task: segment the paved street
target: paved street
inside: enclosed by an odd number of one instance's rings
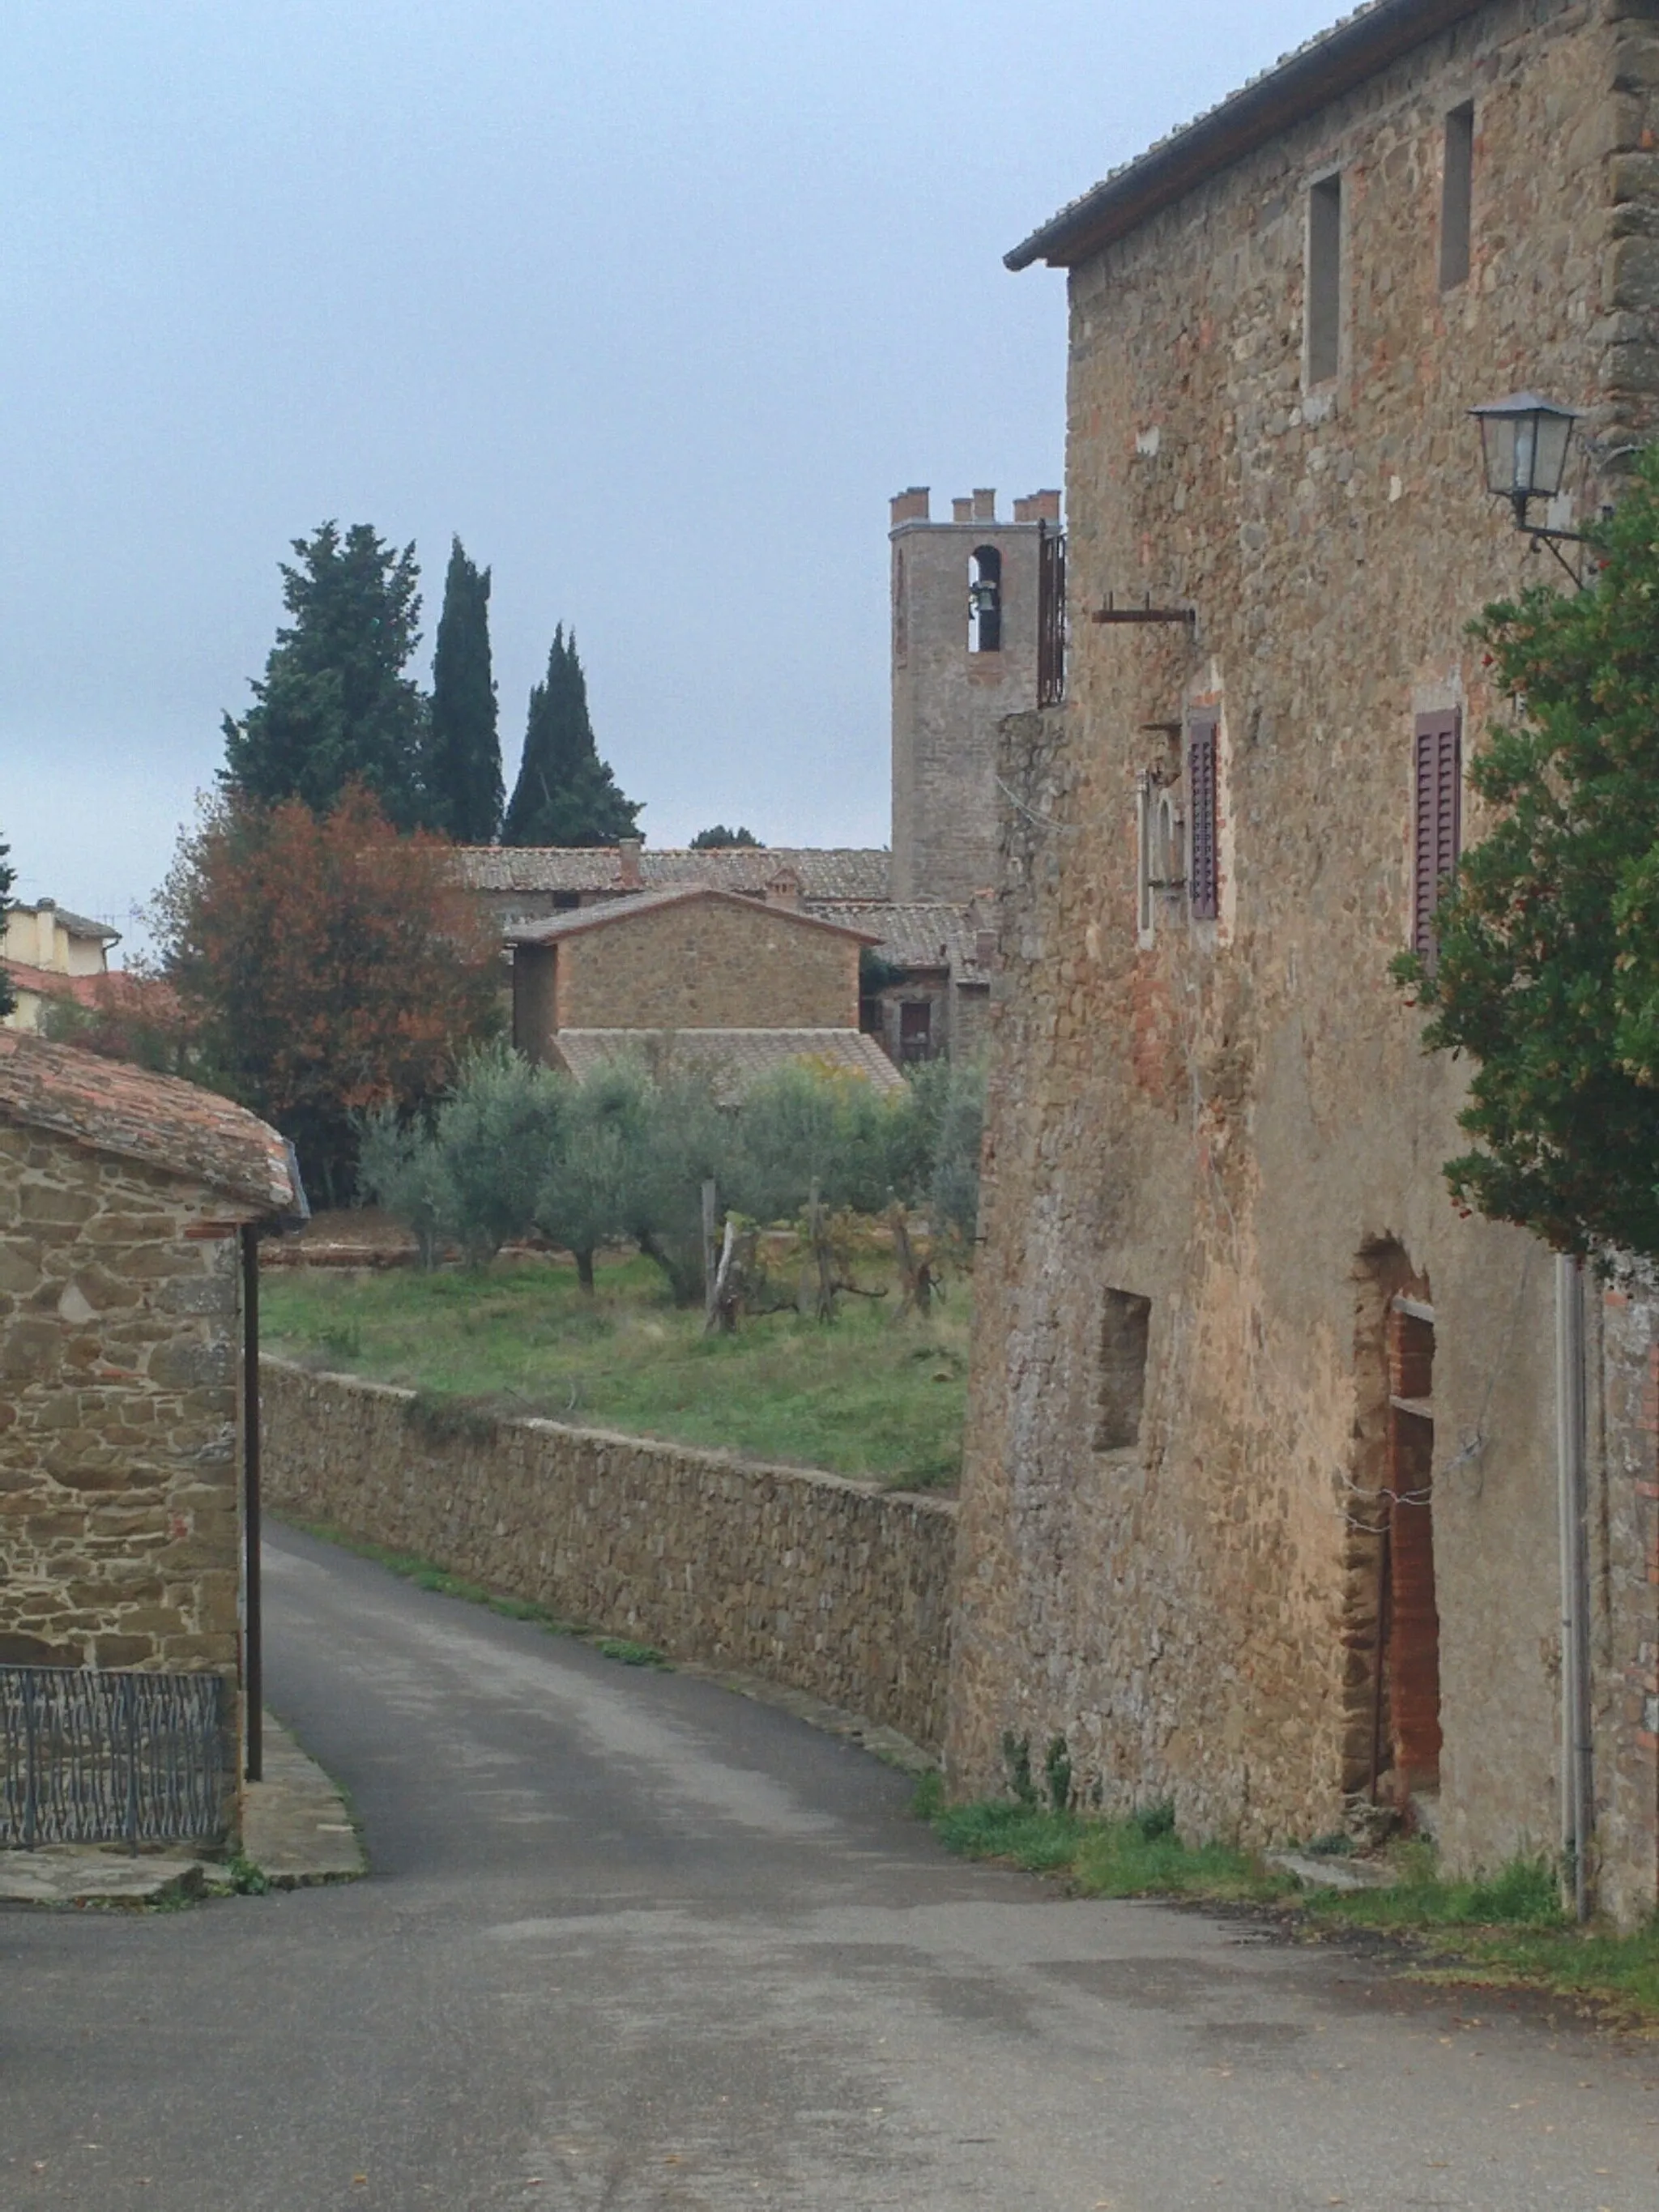
[[[374,1869],[366,1882],[140,1917],[0,1915],[0,2208],[15,2212],[319,2212],[349,2207],[726,2212],[738,2207],[1020,2212],[1289,2212],[1323,2207],[1652,2212],[1659,2198],[1659,2050],[1509,2011],[1492,1997],[1385,1981],[1361,1958],[1262,1942],[1255,1928],[1152,1905],[1064,1902],[1033,1880],[952,1862],[904,1814],[909,1785],[854,1748],[694,1677],[647,1673],[395,1581],[371,1565],[281,1532],[269,1551],[270,1690],[273,1705],[356,1799]]]

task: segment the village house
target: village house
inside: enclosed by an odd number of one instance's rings
[[[693,884],[595,905],[508,930],[514,953],[514,1042],[522,1053],[582,1079],[603,1060],[624,1054],[708,1069],[729,1098],[781,1066],[799,1060],[862,1077],[885,1091],[902,1079],[881,1048],[859,1029],[860,953],[873,940],[859,928],[802,910],[798,878],[787,869],[774,874],[763,900]]]
[[[31,904],[17,902],[0,912],[0,959],[9,976],[16,1004],[3,1018],[4,1027],[33,1031],[40,1027],[43,1008],[56,997],[88,1005],[108,975],[107,949],[119,941],[119,933],[106,924],[73,913],[47,898]]]
[[[869,937],[858,1023],[896,1065],[978,1051],[983,1041],[989,992],[988,901],[996,871],[996,749],[998,727],[1008,714],[1038,705],[1042,692],[1042,607],[1059,604],[1042,586],[1062,546],[1057,490],[1015,500],[1013,518],[999,517],[994,489],[954,500],[950,521],[932,519],[928,489],[912,487],[890,501],[892,848],[648,848],[637,837],[601,848],[465,847],[456,854],[458,876],[513,945],[527,942],[529,925],[652,893],[695,887],[765,902],[775,882],[792,878],[801,912],[849,924]]]
[[[242,1517],[246,1321],[243,1291],[256,1227],[299,1204],[284,1141],[251,1114],[193,1085],[13,1031],[0,1032],[0,1843],[234,1838],[243,1735]],[[33,1793],[26,1787],[32,1759],[42,1763]]]
[[[1548,1852],[1593,1905],[1631,1922],[1659,1903],[1659,1500],[1655,1304],[1634,1276],[1602,1284],[1517,1230],[1458,1217],[1444,1184],[1467,1071],[1419,1050],[1420,1020],[1388,974],[1401,946],[1426,944],[1442,873],[1486,823],[1462,782],[1463,761],[1500,713],[1466,627],[1485,603],[1559,572],[1485,489],[1472,410],[1528,386],[1582,417],[1564,482],[1522,514],[1564,530],[1617,495],[1621,466],[1653,428],[1659,384],[1659,31],[1632,0],[1375,0],[1071,204],[1008,258],[1066,269],[1070,289],[1067,489],[1072,643],[1066,704],[1006,725],[996,1036],[947,1749],[955,1790],[1000,1788],[1006,1740],[1066,1738],[1078,1776],[1114,1810],[1170,1798],[1188,1832],[1267,1841],[1373,1825],[1376,1804],[1436,1834],[1455,1870]]]

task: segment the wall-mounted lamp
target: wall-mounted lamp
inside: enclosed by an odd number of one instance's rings
[[[1516,527],[1528,535],[1534,544],[1546,544],[1577,581],[1577,573],[1555,549],[1562,543],[1583,544],[1583,534],[1531,524],[1527,513],[1532,500],[1553,501],[1559,493],[1573,428],[1579,417],[1576,411],[1531,392],[1522,392],[1469,410],[1480,429],[1486,487],[1493,496],[1507,499],[1512,506]]]

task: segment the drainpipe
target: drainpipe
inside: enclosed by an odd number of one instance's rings
[[[1585,1327],[1582,1264],[1571,1256],[1558,1255],[1556,1263],[1556,1379],[1562,1647],[1562,1848],[1572,1872],[1574,1915],[1582,1923],[1589,1913],[1589,1860],[1593,1831],[1589,1630],[1589,1597],[1585,1521]]]
[[[245,1779],[252,1783],[263,1780],[263,1705],[259,1366],[259,1273],[258,1224],[249,1222],[240,1231],[243,1298],[243,1396],[245,1588],[244,1644],[245,1742]]]

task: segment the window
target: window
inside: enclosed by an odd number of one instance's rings
[[[994,653],[1001,650],[1001,554],[996,548],[987,545],[975,549],[969,561],[969,652]]]
[[[1187,742],[1190,836],[1188,879],[1192,917],[1198,920],[1216,920],[1219,910],[1219,851],[1218,775],[1218,716],[1212,712],[1194,715],[1188,721]]]
[[[1450,111],[1445,118],[1443,179],[1439,284],[1443,290],[1453,289],[1466,281],[1470,270],[1474,133],[1474,105],[1469,101]]]
[[[1307,380],[1310,386],[1335,377],[1339,368],[1341,270],[1341,180],[1339,173],[1322,179],[1311,187],[1309,198],[1305,295]]]
[[[902,664],[908,657],[908,611],[904,553],[902,549],[895,552],[893,568],[892,649],[895,664]]]
[[[899,1057],[901,1065],[926,1060],[932,1056],[932,1003],[927,1001],[900,1003]]]
[[[1456,866],[1461,843],[1461,714],[1455,708],[1418,716],[1414,729],[1414,850],[1412,948],[1424,960],[1431,962],[1434,956],[1433,917],[1446,880]]]
[[[1134,1448],[1139,1441],[1144,1402],[1151,1304],[1146,1297],[1121,1290],[1106,1290],[1101,1330],[1101,1360],[1094,1449],[1103,1451]]]

